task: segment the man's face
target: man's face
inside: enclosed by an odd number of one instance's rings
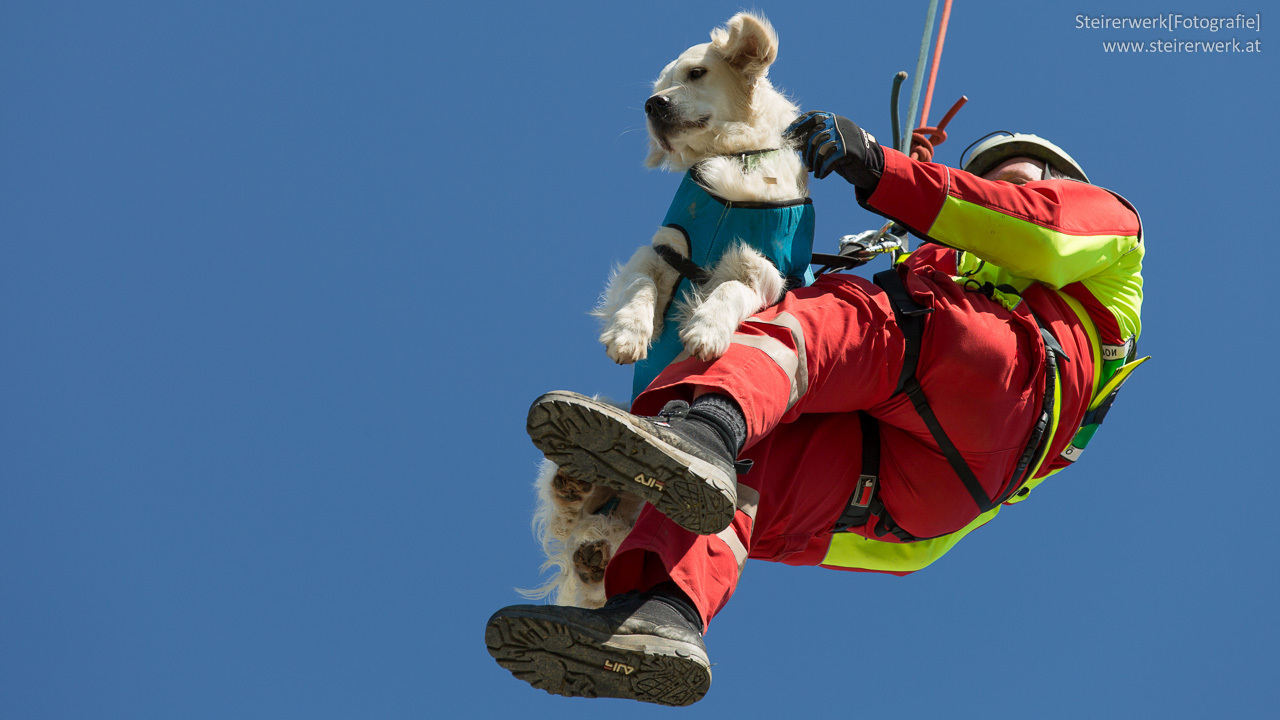
[[[1026,157],[1014,157],[1005,161],[983,175],[984,180],[1004,181],[1019,185],[1023,185],[1028,182],[1041,180],[1044,176],[1045,162]]]

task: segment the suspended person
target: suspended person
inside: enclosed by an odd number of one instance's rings
[[[486,627],[486,643],[499,663],[535,686],[561,695],[620,697],[681,706],[701,699],[711,680],[702,632],[732,596],[746,559],[905,575],[927,566],[1007,504],[1023,500],[1040,481],[1077,461],[1132,369],[1140,330],[1143,245],[1139,215],[1125,199],[1091,183],[1080,165],[1059,147],[1032,134],[999,134],[978,143],[962,170],[914,160],[880,144],[846,117],[818,111],[804,115],[789,129],[815,178],[837,174],[852,185],[859,204],[904,226],[928,242],[870,281],[848,274],[827,274],[741,324],[726,354],[710,363],[692,358],[671,364],[633,403],[632,415],[575,393],[550,392],[533,403],[527,424],[534,444],[572,476],[639,494],[650,502],[608,566],[604,584],[609,601],[602,609],[523,605],[498,610]]]

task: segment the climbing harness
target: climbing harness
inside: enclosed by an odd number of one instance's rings
[[[1041,321],[1036,317],[1045,350],[1045,385],[1041,409],[1028,442],[1003,490],[993,497],[988,494],[945,430],[930,406],[917,377],[917,367],[921,351],[926,318],[933,310],[914,302],[897,267],[876,274],[872,280],[885,291],[891,304],[898,327],[903,331],[906,346],[903,363],[894,395],[906,394],[944,456],[962,483],[981,514],[999,506],[1020,490],[1045,461],[1051,440],[1057,430],[1060,412],[1061,386],[1058,370],[1059,361],[1070,361],[1061,346]],[[863,438],[863,461],[859,480],[844,512],[833,528],[833,532],[842,532],[866,524],[873,515],[878,519],[873,531],[878,538],[891,534],[904,543],[927,539],[914,537],[895,523],[877,497],[880,447],[878,422],[864,412],[860,412]]]

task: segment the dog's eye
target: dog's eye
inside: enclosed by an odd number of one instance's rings
[[[689,71],[688,76],[690,80],[695,80],[700,78],[707,73],[707,69],[703,67],[694,67]]]

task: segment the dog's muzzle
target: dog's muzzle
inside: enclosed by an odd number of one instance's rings
[[[710,120],[710,116],[702,117],[691,120],[686,118],[681,111],[681,107],[668,95],[659,94],[651,97],[645,102],[645,109],[650,128],[656,138],[665,145],[665,136],[684,130],[703,128],[707,126]],[[665,148],[670,151],[669,147]]]
[[[675,119],[676,113],[674,104],[669,96],[665,95],[654,95],[647,100],[644,107],[647,117],[651,120],[659,124],[670,124]]]

